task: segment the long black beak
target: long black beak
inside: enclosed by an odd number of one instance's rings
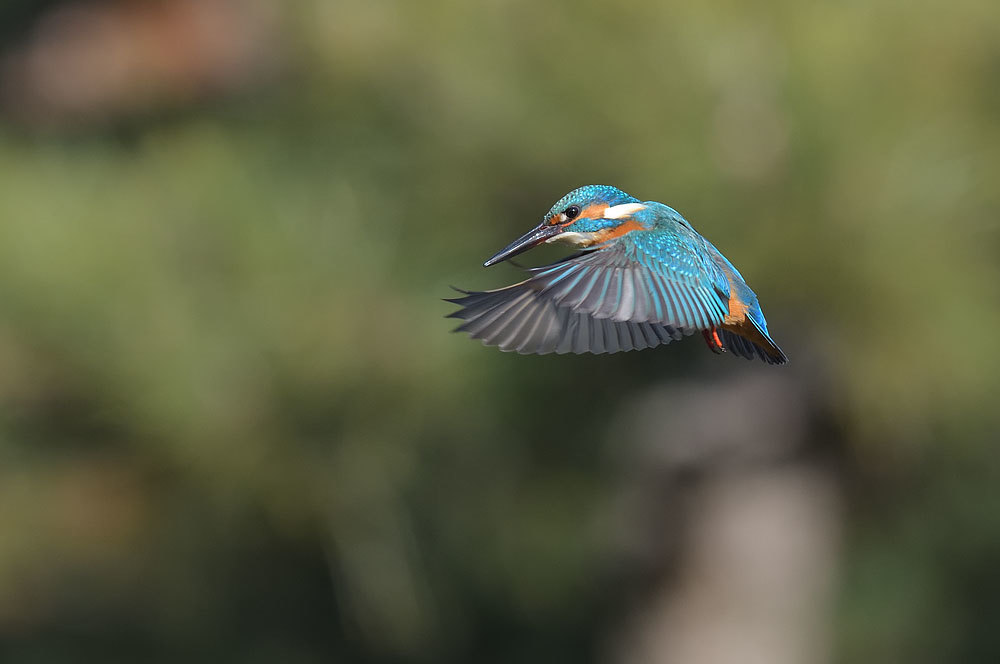
[[[525,234],[500,251],[485,262],[483,267],[488,267],[528,250],[563,232],[563,229],[558,225],[551,225],[543,223]]]

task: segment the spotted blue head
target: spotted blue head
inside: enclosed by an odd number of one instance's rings
[[[529,231],[485,262],[483,266],[490,266],[512,257],[542,243],[563,242],[584,248],[594,246],[646,226],[634,215],[647,208],[634,197],[612,186],[604,185],[588,185],[573,190],[554,204],[538,226]]]

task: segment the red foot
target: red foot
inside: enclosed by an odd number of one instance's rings
[[[725,353],[726,350],[719,336],[716,328],[713,327],[708,330],[704,330],[703,333],[704,338],[708,346],[711,351],[718,354]]]

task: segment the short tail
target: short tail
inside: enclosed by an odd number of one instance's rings
[[[738,324],[718,328],[717,333],[724,349],[734,354],[751,360],[756,357],[769,364],[776,365],[781,365],[788,362],[788,358],[770,337],[766,331],[766,325],[759,325],[750,314]]]

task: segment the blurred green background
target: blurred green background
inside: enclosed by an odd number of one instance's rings
[[[282,3],[229,0],[47,2],[6,0],[0,12],[0,656],[4,662],[882,662],[1000,662],[1000,456],[998,450],[1000,227],[1000,6],[995,2],[603,2],[304,0]],[[601,182],[675,206],[736,263],[760,296],[774,336],[792,360],[780,369],[711,355],[697,339],[642,353],[577,357],[507,355],[450,332],[449,285],[492,289],[520,278],[514,266],[482,270],[481,261],[532,226],[566,190]],[[537,264],[559,254],[542,249],[525,260]]]

